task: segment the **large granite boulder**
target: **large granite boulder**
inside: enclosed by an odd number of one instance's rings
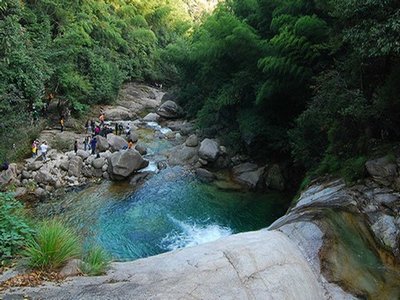
[[[399,231],[400,224],[396,226],[395,217],[387,215],[381,215],[377,220],[371,227],[376,237],[377,236],[385,246],[389,247],[390,250],[399,255],[400,229]]]
[[[28,171],[36,171],[40,169],[43,165],[43,162],[41,161],[35,161],[31,163],[29,163],[27,167]]]
[[[80,149],[79,149],[76,154],[76,155],[80,156],[83,160],[87,159],[90,155],[91,154],[87,151]]]
[[[157,111],[157,114],[167,119],[173,119],[181,117],[183,114],[182,108],[174,102],[170,100],[168,100],[161,105]]]
[[[185,145],[189,147],[197,147],[198,145],[198,139],[197,135],[193,134],[189,136],[186,140]]]
[[[250,188],[256,188],[262,181],[262,177],[264,172],[264,168],[263,167],[259,167],[255,164],[247,162],[236,166],[232,169],[234,180],[241,184],[245,185]]]
[[[75,156],[70,160],[68,170],[68,175],[71,176],[79,177],[81,174],[83,164],[83,160],[82,157],[78,156]]]
[[[96,147],[96,151],[101,152],[108,150],[110,146],[108,140],[105,138],[99,135],[97,135],[96,138],[97,142]]]
[[[107,136],[107,140],[110,146],[111,151],[118,151],[128,147],[128,143],[127,142],[123,137],[112,134],[108,134]]]
[[[96,169],[102,169],[105,164],[106,164],[107,160],[105,158],[101,157],[99,158],[97,158],[92,161],[92,166]]]
[[[285,180],[282,174],[281,168],[276,163],[269,168],[265,178],[265,183],[266,187],[274,190],[283,191],[285,188]]]
[[[112,120],[110,121],[119,120],[127,120],[131,119],[133,115],[131,111],[127,108],[122,106],[118,106],[114,107],[106,108],[104,111],[105,116],[107,120]]]
[[[184,145],[179,145],[171,149],[168,155],[168,163],[171,165],[190,165],[195,164],[198,160],[198,152],[197,148],[193,147],[188,147]]]
[[[9,184],[16,183],[18,175],[17,166],[16,164],[12,163],[13,164],[9,164],[8,169],[0,172],[0,188],[4,188],[5,186]]]
[[[133,172],[143,168],[148,165],[148,161],[144,160],[140,154],[135,150],[132,149],[122,150],[123,151],[116,152],[111,155],[108,160],[108,172],[110,175],[111,179],[117,180],[121,180],[126,178],[133,174]]]
[[[34,177],[35,182],[39,184],[54,184],[55,182],[50,172],[50,170],[44,169],[40,169],[36,174]]]
[[[150,113],[146,115],[143,119],[144,121],[153,122],[159,122],[157,121],[161,118],[160,117],[158,114],[154,113]]]
[[[216,140],[205,138],[201,143],[199,151],[199,157],[207,161],[212,162],[216,160],[218,156],[219,152],[219,144]]]
[[[147,153],[147,149],[145,145],[140,143],[139,143],[135,146],[135,150],[136,150],[142,155],[146,155]]]
[[[373,160],[367,161],[365,165],[368,172],[373,178],[377,182],[382,184],[388,186],[393,183],[395,179],[398,175],[396,163],[391,161],[388,157],[384,157]]]
[[[139,138],[137,133],[133,131],[131,131],[127,139],[129,140],[127,141],[132,140],[133,143],[136,143],[137,142]]]

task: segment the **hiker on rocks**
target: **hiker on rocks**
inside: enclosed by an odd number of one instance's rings
[[[74,145],[74,152],[77,153],[78,149],[78,142],[79,141],[75,140]]]
[[[60,122],[61,132],[65,131],[64,130],[64,116],[61,116],[60,118]]]
[[[34,140],[31,147],[32,151],[32,158],[35,158],[37,155],[38,148],[38,144],[36,140]]]
[[[131,130],[130,125],[128,125],[125,130],[126,137],[129,137]]]
[[[84,151],[89,150],[90,150],[90,137],[89,136],[85,137],[85,138],[83,142],[84,147]]]
[[[47,159],[46,155],[47,155],[48,146],[46,141],[43,141],[41,145],[40,144],[40,149],[43,160],[44,161],[48,160]]]
[[[120,122],[120,124],[118,124],[119,131],[119,135],[123,134],[123,126]]]
[[[99,135],[100,131],[101,131],[100,126],[96,126],[95,131],[94,129],[94,134],[97,135]]]
[[[0,166],[0,171],[3,171],[8,170],[9,166],[9,163],[6,161],[4,161]]]
[[[133,139],[129,139],[128,144],[128,149],[133,149],[134,145],[133,141],[131,140]]]
[[[101,113],[99,117],[100,125],[101,126],[103,126],[104,125],[105,117],[104,113]]]
[[[91,120],[90,122],[91,132],[93,135],[96,125],[94,120]]]
[[[93,137],[90,142],[91,147],[92,151],[92,154],[95,154],[97,141],[96,137]]]

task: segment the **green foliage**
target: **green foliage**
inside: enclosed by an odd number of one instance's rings
[[[23,205],[19,202],[10,194],[0,193],[0,263],[2,264],[8,260],[9,260],[17,255],[25,244],[26,239],[30,237],[33,232],[25,215],[24,216]]]
[[[111,260],[109,254],[105,250],[98,246],[91,246],[83,258],[83,262],[80,267],[83,273],[92,276],[96,276],[104,274],[109,265]]]
[[[80,253],[80,242],[75,232],[65,226],[62,222],[55,220],[46,221],[39,225],[37,232],[28,242],[24,253],[29,261],[29,266],[34,268],[50,270],[59,268],[70,259],[78,257]]]

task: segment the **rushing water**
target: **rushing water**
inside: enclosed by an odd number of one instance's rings
[[[172,167],[155,174],[140,187],[135,189],[127,183],[103,182],[80,191],[70,192],[61,199],[40,204],[36,209],[36,213],[46,217],[59,217],[78,230],[84,238],[85,245],[98,244],[104,248],[117,260],[131,260],[181,248],[205,243],[235,233],[264,228],[285,213],[289,199],[281,194],[275,193],[258,193],[222,190],[216,186],[199,182],[192,173],[180,167]],[[150,122],[137,131],[140,140],[148,149],[149,154],[145,157],[151,162],[145,171],[158,172],[155,162],[165,160],[164,151],[173,146],[173,142],[164,139],[161,135],[172,131],[168,128],[163,128],[156,123]],[[226,187],[231,185],[225,182]]]

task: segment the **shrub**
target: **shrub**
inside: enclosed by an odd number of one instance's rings
[[[55,269],[60,267],[70,259],[78,257],[80,253],[80,242],[75,232],[65,226],[62,222],[55,220],[43,222],[39,227],[36,235],[29,240],[25,253],[29,260],[29,265],[34,268],[50,270],[51,269]]]
[[[83,262],[80,268],[85,274],[93,276],[104,274],[110,262],[110,257],[108,253],[102,248],[98,246],[93,246],[88,250],[86,254],[83,258]]]
[[[343,163],[343,165],[341,171],[341,176],[344,178],[347,183],[352,183],[364,177],[365,177],[366,172],[365,171],[365,164],[367,160],[368,159],[364,156],[360,156],[360,157],[349,159]]]
[[[33,232],[28,223],[27,219],[23,213],[23,205],[12,197],[10,194],[0,193],[0,260],[1,264],[15,256],[24,244],[27,237],[29,237]]]

